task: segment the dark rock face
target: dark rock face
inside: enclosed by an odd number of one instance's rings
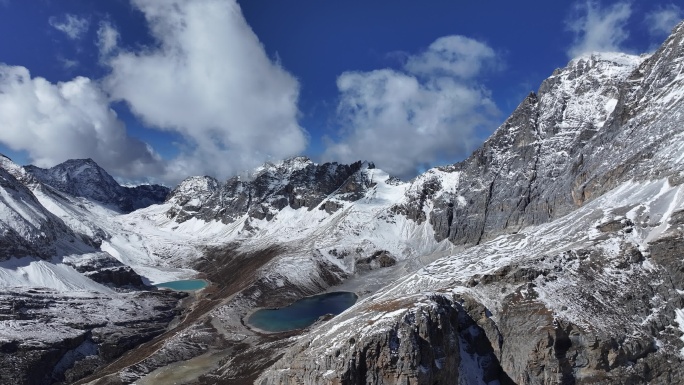
[[[44,169],[31,165],[24,167],[25,171],[42,183],[62,192],[78,197],[84,197],[115,206],[123,212],[129,212],[155,204],[162,203],[170,191],[167,187],[156,185],[143,185],[132,187],[125,187],[120,185],[103,169],[91,159],[78,159],[66,161],[49,169]]]
[[[428,294],[428,299],[421,295],[407,294],[399,298],[386,293],[334,321],[331,327],[318,329],[310,336],[300,338],[275,365],[262,374],[257,384],[402,384],[469,383],[491,382],[544,385],[561,384],[661,384],[680,383],[684,377],[684,359],[680,354],[682,333],[672,327],[674,311],[684,308],[684,298],[679,293],[684,282],[682,263],[676,251],[684,245],[680,232],[663,237],[650,245],[650,256],[637,259],[631,257],[639,252],[626,243],[621,245],[622,251],[616,254],[600,248],[570,250],[558,255],[532,258],[523,264],[511,264],[486,274],[474,276],[466,284],[476,296],[468,294]],[[575,308],[570,310],[565,306],[552,309],[540,297],[553,291],[559,302]],[[486,308],[480,296],[501,297],[497,310]],[[453,286],[445,282],[438,291],[451,291]],[[626,266],[621,266],[623,257],[627,259]]]
[[[177,222],[183,222],[191,218],[198,218],[206,221],[219,220],[225,223],[231,223],[246,213],[250,218],[271,220],[277,212],[286,207],[296,209],[305,207],[311,210],[315,208],[331,195],[340,200],[352,201],[360,199],[371,184],[362,172],[364,168],[373,168],[372,164],[368,165],[359,162],[349,165],[343,165],[335,163],[315,164],[307,158],[296,157],[277,164],[267,164],[256,171],[252,179],[248,180],[238,176],[231,178],[222,184],[210,177],[191,177],[182,182],[169,196],[167,201],[175,205],[166,214]],[[333,212],[342,207],[334,202],[327,202],[320,208],[329,212]]]
[[[123,187],[126,189],[129,200],[121,209],[126,212],[135,210],[164,202],[171,190],[168,187],[154,184],[152,185],[140,185],[132,187]]]
[[[504,299],[503,308],[495,329],[485,329],[490,340],[500,342],[496,355],[504,369],[516,383],[537,384],[603,384],[680,383],[684,375],[681,364],[682,358],[668,346],[679,346],[678,334],[670,328],[673,313],[684,305],[684,300],[676,292],[683,282],[676,272],[662,281],[665,269],[639,271],[644,260],[632,259],[623,267],[618,258],[610,257],[597,250],[579,250],[567,252],[563,256],[545,257],[536,263],[541,266],[557,266],[558,268],[534,274],[516,274],[530,269],[512,269],[503,274],[495,274],[481,284],[499,286],[516,282],[518,288]],[[571,303],[596,315],[596,320],[585,320],[580,324],[574,323],[546,306],[538,298],[538,287],[564,278],[571,275],[574,280],[570,285],[578,289],[560,295],[572,299]],[[681,242],[681,237],[663,238],[651,246],[651,262],[661,264]],[[606,280],[605,275],[614,265],[629,275],[629,284]],[[627,259],[634,250],[624,249]]]
[[[76,270],[96,282],[109,286],[116,289],[150,289],[150,287],[144,283],[142,277],[131,268],[125,265],[107,253],[100,253],[85,259],[69,259],[63,262]]]

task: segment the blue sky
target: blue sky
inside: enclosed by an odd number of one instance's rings
[[[121,180],[152,180],[172,184],[189,175],[208,174],[222,179],[269,161],[302,154],[319,161],[370,160],[391,173],[407,179],[429,166],[456,162],[468,156],[542,80],[576,56],[595,51],[649,52],[656,48],[684,14],[672,1],[481,2],[382,0],[371,1],[219,0],[59,0],[0,0],[0,35],[0,58],[0,150],[18,162],[50,166],[70,158],[91,157]]]

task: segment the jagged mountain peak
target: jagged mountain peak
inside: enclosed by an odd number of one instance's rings
[[[15,163],[8,157],[4,155],[0,154],[0,168],[5,170],[24,185],[29,187],[33,186],[37,186],[39,182],[33,175],[29,173],[21,166]]]
[[[163,202],[170,191],[165,186],[153,185],[144,185],[133,187],[123,187],[105,170],[89,157],[85,159],[71,159],[50,168],[46,169],[31,165],[22,168],[42,183],[62,192],[78,197],[88,198],[115,207],[124,212],[128,212],[157,203]]]
[[[650,56],[649,54],[636,55],[620,52],[605,52],[596,51],[585,53],[569,61],[565,68],[557,69],[552,76],[569,69],[575,70],[579,67],[590,68],[595,68],[599,70],[604,70],[609,67],[633,69]]]
[[[0,168],[4,169],[8,172],[13,174],[18,171],[21,167],[12,161],[12,159],[2,154],[0,154]]]
[[[210,177],[190,177],[183,181],[169,196],[168,201],[174,205],[166,214],[180,223],[191,218],[198,218],[206,221],[217,220],[230,223],[245,215],[251,218],[271,220],[280,210],[288,206],[295,209],[305,207],[312,210],[332,194],[343,200],[355,200],[360,198],[367,187],[365,179],[359,172],[375,167],[372,163],[359,161],[349,165],[339,164],[335,162],[318,164],[305,157],[296,157],[275,163],[267,163],[255,169],[250,178],[246,180],[238,176],[229,179],[223,184]],[[332,204],[325,207],[326,210],[336,210],[341,206]]]
[[[82,196],[91,197],[98,200],[106,200],[107,196],[113,192],[122,188],[111,175],[110,175],[94,161],[90,158],[86,159],[71,159],[50,168],[46,169],[31,165],[25,167],[27,171],[33,174],[47,184],[60,190],[69,192],[76,196]]]
[[[198,207],[218,190],[220,186],[219,182],[215,178],[208,176],[193,176],[185,179],[175,188],[171,192],[167,197],[166,202],[181,206],[190,205],[188,206]]]
[[[310,158],[303,156],[297,156],[276,162],[268,162],[257,168],[251,174],[255,176],[265,172],[283,171],[287,171],[291,172],[302,169],[310,165],[316,165]]]

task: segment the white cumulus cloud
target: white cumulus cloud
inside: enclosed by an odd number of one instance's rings
[[[569,57],[573,58],[586,53],[597,52],[615,52],[624,51],[622,45],[629,35],[626,25],[632,13],[631,4],[627,2],[619,2],[603,8],[595,1],[590,0],[585,3],[580,3],[575,9],[577,16],[567,21],[567,28],[575,34],[575,39],[573,44],[567,51]]]
[[[238,4],[233,0],[133,0],[133,4],[144,14],[157,44],[135,51],[126,51],[118,47],[117,53],[106,59],[112,71],[103,83],[113,99],[126,101],[134,113],[147,124],[161,129],[180,133],[186,141],[178,158],[172,160],[169,169],[170,177],[181,175],[208,174],[223,177],[254,167],[268,160],[279,159],[301,153],[307,145],[307,133],[298,123],[299,82],[267,55],[263,46],[245,20]],[[112,52],[115,48],[110,44],[112,33],[101,29],[100,39],[103,52]]]
[[[118,32],[110,23],[106,22],[102,22],[99,27],[97,33],[97,44],[99,48],[101,54],[105,56],[110,55],[114,51],[117,46],[120,36]]]
[[[661,37],[670,34],[672,30],[684,17],[684,13],[681,8],[673,4],[668,5],[659,7],[659,8],[648,13],[645,18],[645,22],[649,29],[649,33],[653,36]]]
[[[49,20],[49,24],[54,28],[67,35],[67,37],[73,40],[78,40],[82,38],[88,30],[89,26],[89,21],[85,18],[70,14],[59,17],[51,17]]]
[[[373,160],[381,168],[395,175],[406,178],[414,176],[425,168],[437,164],[451,162],[468,154],[478,142],[477,131],[494,128],[499,111],[490,97],[489,91],[476,81],[476,76],[485,68],[497,66],[499,61],[494,51],[485,44],[462,36],[449,36],[438,39],[424,52],[408,57],[403,70],[384,69],[367,72],[346,72],[339,76],[337,83],[340,94],[338,113],[342,126],[339,140],[328,140],[328,145],[323,157],[348,162],[363,159]]]
[[[70,81],[54,84],[41,77],[32,77],[25,67],[0,65],[0,141],[13,150],[25,150],[34,164],[44,167],[49,167],[68,159],[79,158],[92,158],[111,173],[134,180],[163,172],[160,159],[145,143],[127,136],[125,126],[108,106],[108,98],[97,85],[88,78],[78,77]]]
[[[417,55],[408,57],[405,67],[409,72],[421,75],[434,76],[438,74],[460,77],[461,78],[470,78],[476,75],[481,71],[483,66],[489,66],[497,64],[497,56],[493,49],[481,42],[462,36],[455,35],[442,37],[433,42],[425,52]]]

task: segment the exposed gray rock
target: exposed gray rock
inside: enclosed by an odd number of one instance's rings
[[[0,294],[0,383],[10,383],[20,385],[70,383],[89,374],[123,353],[163,332],[168,324],[177,314],[176,305],[182,294],[172,292],[144,293],[129,294],[125,297],[82,293],[76,297],[49,290],[30,289],[26,290],[7,290]]]
[[[389,252],[385,250],[380,250],[375,252],[369,257],[363,257],[356,260],[356,266],[357,272],[363,273],[362,272],[371,270],[393,266],[396,264],[396,258]]]

